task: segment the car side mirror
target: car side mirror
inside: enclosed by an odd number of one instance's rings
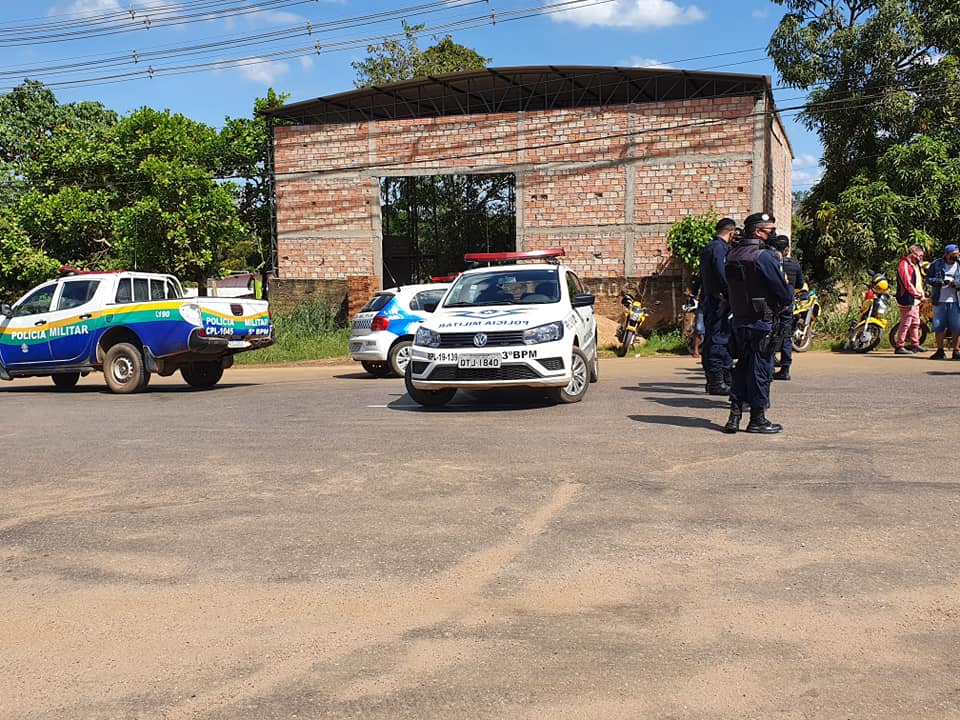
[[[9,304],[3,303],[0,307],[0,315],[7,317],[13,317],[13,309]]]
[[[431,301],[423,303],[423,310],[428,313],[433,313],[436,309],[440,301]]]
[[[576,294],[573,299],[572,303],[573,307],[584,307],[593,306],[595,303],[595,295],[586,293]]]

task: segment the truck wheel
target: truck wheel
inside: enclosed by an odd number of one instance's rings
[[[392,372],[389,364],[381,362],[361,361],[361,365],[366,372],[375,377],[381,378],[389,376]]]
[[[223,368],[219,361],[208,361],[204,362],[198,362],[182,367],[180,371],[183,378],[190,386],[202,389],[211,387],[217,384],[223,375]]]
[[[556,402],[566,404],[579,402],[585,395],[589,386],[589,376],[590,372],[587,359],[578,347],[574,347],[572,352],[571,371],[571,380],[565,387],[552,389],[552,397]]]
[[[421,390],[414,387],[411,379],[412,367],[408,364],[404,376],[406,389],[410,397],[417,403],[426,407],[440,407],[445,405],[453,398],[457,391],[455,388],[447,388],[439,390]]]
[[[397,377],[404,377],[406,368],[410,358],[410,349],[413,343],[409,340],[399,340],[391,347],[388,358],[390,369]]]
[[[113,393],[122,394],[129,394],[139,391],[143,386],[143,376],[145,372],[142,354],[137,347],[129,343],[118,343],[109,348],[104,359],[103,371],[107,385]]]
[[[66,389],[76,386],[80,378],[80,372],[73,372],[71,373],[59,373],[51,376],[54,384],[57,388]]]

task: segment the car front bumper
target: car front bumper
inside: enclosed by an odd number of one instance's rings
[[[409,365],[413,387],[424,390],[435,390],[447,388],[476,389],[490,389],[508,387],[564,387],[571,381],[571,347],[562,340],[557,342],[481,349],[476,348],[436,349],[413,345]],[[485,365],[494,354],[499,359],[495,366]],[[463,367],[464,362],[475,367]]]

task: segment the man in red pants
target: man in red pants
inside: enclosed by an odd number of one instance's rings
[[[920,316],[919,311],[924,295],[920,266],[924,256],[924,250],[916,245],[911,245],[906,256],[902,258],[898,266],[896,298],[899,304],[900,316],[900,325],[895,344],[895,353],[901,355],[911,355],[916,352],[925,350],[919,343]]]

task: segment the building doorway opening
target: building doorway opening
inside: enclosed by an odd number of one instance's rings
[[[465,268],[463,254],[470,252],[495,252],[516,250],[516,176],[512,174],[473,174],[388,177],[380,178],[381,196],[383,279],[384,286],[417,282],[429,282],[431,277],[454,275]]]

